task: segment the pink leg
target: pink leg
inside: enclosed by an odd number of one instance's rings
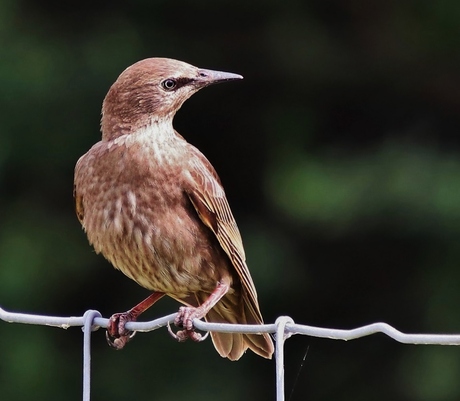
[[[195,341],[201,341],[202,339],[201,334],[194,332],[193,319],[200,319],[204,317],[229,290],[229,285],[225,283],[219,282],[214,290],[206,300],[205,302],[198,307],[186,307],[184,306],[180,307],[178,314],[174,322],[176,326],[184,328],[184,330],[179,331],[175,334],[170,331],[171,335],[179,341],[185,341],[188,337]]]
[[[106,335],[107,341],[110,346],[118,350],[122,349],[133,336],[136,333],[130,331],[125,328],[125,323],[132,321],[136,321],[139,316],[149,308],[157,301],[165,295],[163,292],[155,292],[131,309],[125,312],[113,314],[109,319]]]

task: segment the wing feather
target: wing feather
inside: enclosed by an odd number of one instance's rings
[[[217,238],[219,243],[228,256],[238,275],[249,298],[251,305],[255,310],[256,314],[260,316],[260,312],[258,307],[256,290],[252,279],[245,261],[245,254],[240,233],[227,200],[222,186],[215,171],[208,161],[205,158],[206,164],[201,160],[193,164],[190,173],[195,183],[187,192],[188,195],[200,218],[206,226],[210,228]]]

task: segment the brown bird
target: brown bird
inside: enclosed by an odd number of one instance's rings
[[[241,237],[218,175],[206,157],[174,130],[172,122],[176,112],[189,97],[202,88],[220,82],[242,79],[240,75],[197,68],[184,62],[163,58],[149,58],[136,63],[125,70],[111,87],[103,102],[101,123],[102,139],[77,161],[75,172],[74,192],[77,216],[96,252],[101,253],[119,270],[145,288],[154,291],[148,298],[127,312],[116,314],[110,318],[107,332],[109,343],[120,350],[134,334],[125,329],[125,322],[136,320],[139,315],[165,294],[186,305],[180,308],[175,324],[183,329],[175,335],[180,341],[190,338],[197,341],[202,337],[194,331],[192,320],[203,318],[210,322],[253,324],[263,324],[257,298],[257,293],[247,266]],[[236,361],[249,348],[261,357],[272,358],[273,344],[269,334],[212,333],[211,337],[220,356]]]

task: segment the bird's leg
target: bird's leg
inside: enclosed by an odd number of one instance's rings
[[[130,331],[125,328],[126,322],[136,321],[138,317],[156,302],[166,294],[159,292],[153,292],[151,295],[129,310],[125,312],[113,314],[109,319],[106,335],[107,341],[109,345],[117,350],[122,349],[130,339],[134,336],[135,332]]]
[[[194,331],[193,323],[193,319],[200,319],[204,317],[228,291],[230,287],[228,283],[219,282],[214,290],[205,301],[199,307],[191,307],[181,306],[174,322],[176,326],[184,328],[175,334],[170,331],[170,334],[179,341],[184,341],[188,338],[190,338],[194,341],[202,341],[202,336]]]

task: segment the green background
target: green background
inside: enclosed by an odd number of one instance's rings
[[[128,309],[149,294],[114,269],[90,248],[74,214],[72,190],[75,161],[99,139],[100,109],[103,97],[120,72],[135,61],[152,56],[174,57],[198,66],[243,74],[245,80],[205,89],[188,101],[176,117],[175,128],[206,154],[220,174],[242,234],[265,320],[272,323],[279,315],[289,315],[298,323],[337,328],[350,328],[382,320],[406,332],[460,333],[460,138],[460,2],[453,0],[427,1],[366,0],[256,1],[63,1],[0,0],[0,306],[8,310],[49,315],[81,315],[89,308],[98,310],[105,316]],[[290,394],[307,347],[309,351],[290,400],[394,400],[423,401],[460,400],[460,351],[454,347],[402,345],[379,335],[346,343],[296,336],[286,343],[286,389]],[[102,329],[93,334],[93,400],[275,400],[274,363],[248,353],[236,364],[218,357],[210,342],[177,344],[164,329],[140,335],[121,353],[108,349]],[[81,332],[79,328],[61,329],[0,323],[0,399],[4,400],[81,400]],[[143,317],[149,319],[175,312],[179,304],[163,299]]]

